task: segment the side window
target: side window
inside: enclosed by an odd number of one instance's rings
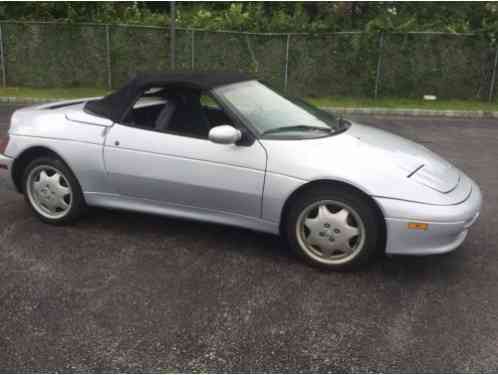
[[[200,100],[203,108],[204,113],[205,113],[209,123],[210,128],[221,125],[230,125],[234,126],[233,122],[223,109],[212,97],[205,93],[203,93]]]
[[[160,87],[150,89],[143,93],[141,97],[138,99],[125,117],[124,124],[140,128],[161,132],[206,139],[208,138],[209,130],[213,127],[220,125],[234,125],[230,118],[223,109],[209,94],[203,93],[198,90],[187,88],[177,88]]]
[[[164,88],[158,88],[150,88],[145,92],[142,95],[135,103],[125,117],[124,122],[125,124],[147,129],[155,129],[157,125],[157,121],[159,116],[167,104],[168,102],[164,95],[165,95]]]

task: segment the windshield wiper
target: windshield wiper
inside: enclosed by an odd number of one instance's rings
[[[262,135],[265,135],[275,133],[290,131],[324,131],[328,133],[332,132],[331,128],[322,127],[318,126],[297,125],[295,126],[287,126],[274,128],[263,132]]]

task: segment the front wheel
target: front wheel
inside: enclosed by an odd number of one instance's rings
[[[299,196],[290,207],[286,223],[286,235],[292,249],[300,256],[313,265],[337,271],[354,269],[370,261],[377,252],[381,231],[381,222],[374,207],[366,197],[348,189],[321,186],[310,190]]]
[[[76,178],[69,168],[60,159],[53,157],[41,157],[32,161],[26,168],[24,172],[23,185],[25,196],[27,201],[37,216],[43,221],[52,224],[66,224],[72,222],[80,216],[85,208],[85,204],[82,192],[78,182]]]

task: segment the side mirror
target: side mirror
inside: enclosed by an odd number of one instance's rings
[[[221,125],[213,128],[209,131],[208,137],[212,142],[222,144],[233,144],[237,142],[242,138],[242,134],[240,131],[229,125]]]

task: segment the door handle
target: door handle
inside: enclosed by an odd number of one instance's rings
[[[119,146],[120,144],[120,143],[117,139],[114,143],[115,146]]]

